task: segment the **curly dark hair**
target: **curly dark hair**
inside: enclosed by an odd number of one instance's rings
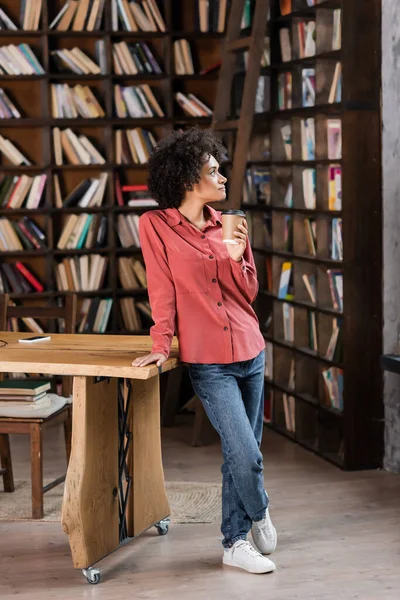
[[[158,201],[160,208],[178,208],[181,204],[187,191],[191,191],[194,184],[199,183],[201,168],[208,159],[209,155],[213,155],[219,163],[223,152],[223,147],[221,143],[215,136],[211,129],[200,129],[195,127],[184,131],[175,131],[159,142],[154,152],[149,158],[148,167],[149,171],[148,184],[149,190],[153,198]]]

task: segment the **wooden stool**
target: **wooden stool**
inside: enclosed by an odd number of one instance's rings
[[[43,494],[65,480],[65,474],[47,485],[43,487],[43,449],[42,434],[46,429],[63,423],[64,429],[67,460],[68,465],[71,448],[72,416],[72,404],[67,404],[62,408],[46,418],[0,417],[0,455],[1,465],[0,474],[3,478],[4,492],[14,492],[15,488],[14,483],[9,437],[10,434],[21,434],[30,435],[31,441],[31,469],[32,491],[32,519],[43,519]],[[7,319],[12,318],[21,318],[30,317],[34,318],[65,319],[65,333],[74,333],[76,322],[76,295],[68,295],[64,306],[9,306],[9,295],[0,295],[0,330],[4,332],[7,328]],[[62,395],[67,398],[72,392],[72,377],[62,377]]]

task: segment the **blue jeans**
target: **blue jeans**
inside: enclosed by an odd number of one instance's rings
[[[260,449],[263,427],[264,383],[265,353],[263,350],[258,356],[250,360],[228,364],[189,364],[189,374],[195,392],[200,399],[211,423],[219,434],[221,439],[224,462],[221,468],[222,474],[222,519],[221,530],[224,536],[222,543],[225,548],[232,546],[238,539],[246,539],[254,521],[262,519],[269,502],[268,497],[264,489],[263,470],[263,459]]]

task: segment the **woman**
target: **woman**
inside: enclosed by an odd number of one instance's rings
[[[252,573],[265,573],[275,570],[275,564],[263,555],[271,553],[276,548],[277,536],[269,515],[267,494],[264,490],[262,455],[260,451],[263,423],[265,344],[256,316],[251,306],[258,292],[258,282],[245,219],[235,232],[237,245],[223,243],[220,213],[208,206],[209,202],[222,202],[226,199],[225,178],[218,170],[222,147],[210,130],[191,129],[184,132],[175,132],[160,142],[149,162],[149,190],[162,208],[142,215],[139,221],[139,231],[147,273],[149,296],[154,324],[150,331],[153,342],[151,354],[135,359],[131,365],[140,367],[154,362],[160,367],[169,357],[171,341],[175,331],[178,336],[181,362],[187,365],[194,390],[202,402],[209,418],[221,438],[224,461],[222,468],[222,502],[223,564],[245,569]],[[255,550],[247,540],[247,534],[251,529]]]

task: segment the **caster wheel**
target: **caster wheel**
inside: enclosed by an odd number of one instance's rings
[[[94,585],[99,583],[101,578],[99,569],[95,569],[89,568],[87,569],[83,569],[82,571],[84,576],[85,576],[88,583]]]
[[[169,529],[169,526],[167,525],[156,525],[156,527],[158,534],[162,536],[167,534]]]

